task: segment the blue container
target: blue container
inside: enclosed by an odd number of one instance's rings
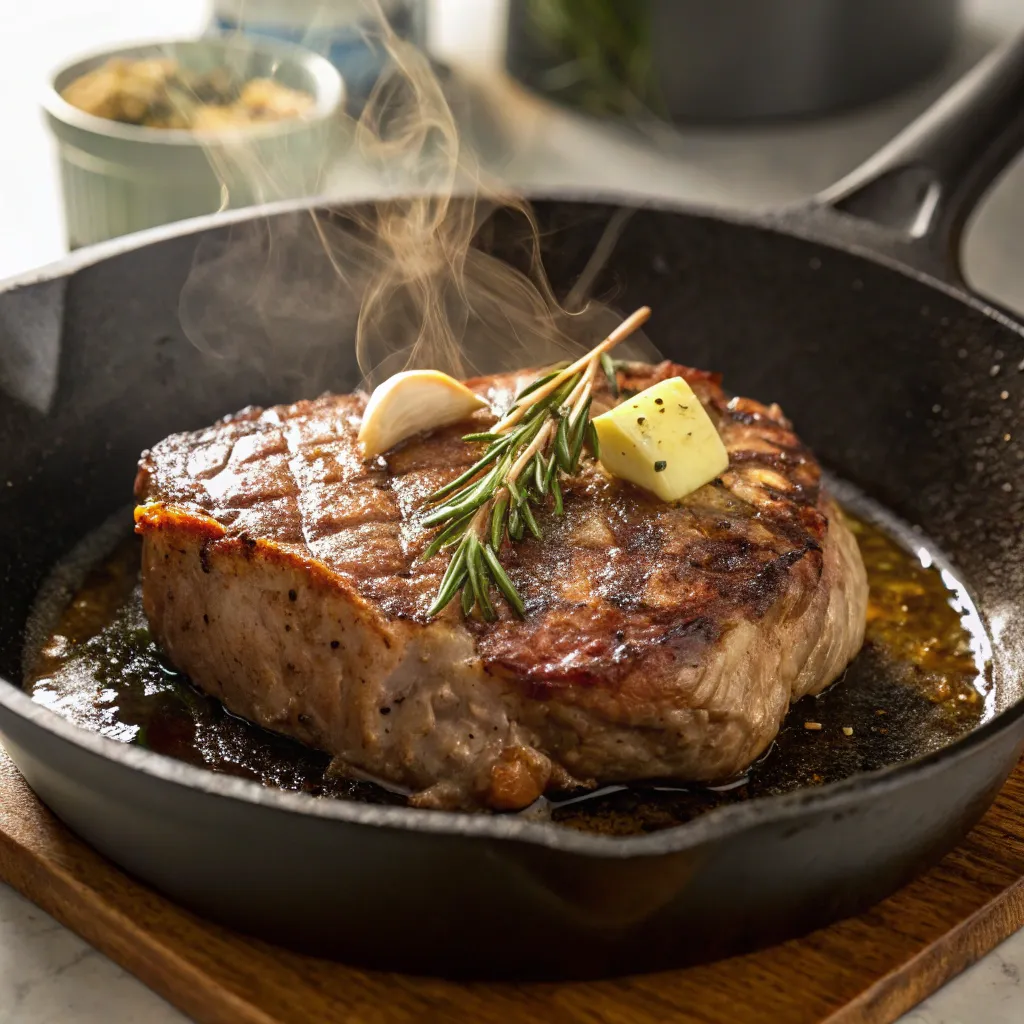
[[[223,34],[241,33],[296,43],[324,56],[340,71],[345,82],[349,113],[358,114],[378,78],[386,60],[386,54],[374,35],[375,26],[364,0],[214,0],[212,31]],[[426,39],[426,10],[424,0],[380,0],[380,6],[396,34],[422,47]]]

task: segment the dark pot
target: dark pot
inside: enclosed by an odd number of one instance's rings
[[[510,0],[507,63],[510,74],[538,92],[592,113],[619,116],[656,116],[675,120],[726,121],[817,115],[877,100],[906,87],[937,69],[951,52],[958,20],[959,0],[618,0]]]

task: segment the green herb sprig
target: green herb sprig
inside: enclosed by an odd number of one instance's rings
[[[500,563],[499,553],[506,538],[515,543],[528,534],[542,539],[534,510],[550,501],[557,516],[563,513],[563,498],[560,477],[576,474],[586,443],[596,459],[600,457],[598,437],[590,417],[593,383],[599,369],[607,375],[613,394],[617,394],[616,371],[608,352],[647,320],[651,309],[640,307],[595,348],[572,364],[555,366],[520,391],[506,415],[488,431],[464,435],[463,441],[487,444],[482,456],[463,473],[428,497],[425,504],[436,506],[421,519],[422,526],[439,528],[423,555],[424,561],[449,548],[454,551],[428,616],[436,616],[460,593],[463,615],[470,616],[476,608],[486,622],[498,618],[491,594],[495,587],[518,616],[525,613],[525,603]]]

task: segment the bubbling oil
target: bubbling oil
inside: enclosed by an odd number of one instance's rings
[[[723,804],[823,785],[930,753],[976,727],[995,712],[989,641],[967,590],[932,547],[873,503],[845,486],[833,483],[832,490],[841,498],[867,567],[870,591],[865,645],[842,679],[818,697],[807,697],[793,705],[773,746],[743,777],[719,787],[641,784],[545,798],[522,813],[576,829],[619,835],[635,835],[676,826]],[[70,560],[56,569],[33,617],[34,642],[26,666],[26,687],[34,699],[84,728],[211,770],[318,797],[395,804],[405,803],[403,795],[370,781],[342,777],[330,770],[331,756],[264,730],[236,716],[195,687],[167,661],[152,638],[142,608],[139,580],[140,542],[121,532],[121,518],[84,542]]]

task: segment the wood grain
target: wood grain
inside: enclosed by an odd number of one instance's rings
[[[360,970],[284,951],[206,923],[131,879],[72,835],[33,796],[8,758],[0,750],[0,877],[202,1024],[400,1024],[427,1021],[635,1024],[669,1020],[707,1024],[879,1024],[892,1021],[1024,923],[1024,761],[1016,770],[982,823],[937,867],[867,913],[762,952],[696,968],[599,982],[562,984],[464,984]]]

